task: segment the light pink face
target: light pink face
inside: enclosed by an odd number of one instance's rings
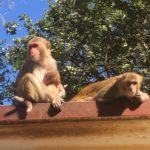
[[[28,46],[28,54],[29,58],[33,61],[39,61],[40,57],[40,48],[39,43],[35,43],[37,42],[30,44]]]
[[[126,81],[125,84],[125,88],[126,96],[131,97],[135,96],[137,94],[138,86],[138,82],[135,80],[128,80],[130,81]]]
[[[140,90],[141,84],[143,81],[143,76],[140,75],[136,73],[126,72],[128,73],[124,73],[118,76],[117,78],[118,86],[120,91],[123,96],[132,97],[137,95]]]

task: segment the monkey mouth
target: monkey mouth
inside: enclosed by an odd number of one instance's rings
[[[128,94],[129,97],[132,97],[136,94],[132,91],[129,91]]]
[[[30,53],[31,58],[36,57],[36,55],[31,53],[31,55]]]
[[[30,55],[32,56],[30,57],[32,61],[38,61],[40,59],[34,55]]]

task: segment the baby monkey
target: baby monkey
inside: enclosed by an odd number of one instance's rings
[[[22,66],[17,76],[15,84],[16,94],[13,99],[18,100],[16,101],[23,102],[27,107],[27,108],[26,112],[30,112],[32,109],[32,103],[39,102],[47,102],[52,103],[52,105],[56,108],[60,108],[61,104],[64,102],[64,98],[66,94],[63,85],[62,85],[59,72],[57,68],[56,61],[52,56],[51,53],[51,43],[47,40],[41,37],[34,37],[28,42],[27,47],[27,55],[23,65]]]

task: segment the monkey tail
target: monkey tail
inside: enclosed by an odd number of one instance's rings
[[[14,95],[13,100],[16,100],[20,102],[24,102],[25,100],[23,97],[15,96]]]
[[[31,112],[32,108],[32,102],[28,101],[30,100],[26,100],[22,97],[16,96],[14,96],[13,99],[19,101],[19,102],[23,102],[27,107],[26,112],[28,112],[26,113]]]
[[[31,102],[27,100],[25,101],[24,102],[27,107],[26,112],[28,112],[26,113],[31,112],[32,108],[32,102]]]

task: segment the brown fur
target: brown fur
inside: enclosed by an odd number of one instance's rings
[[[60,79],[60,75],[57,69],[56,63],[55,59],[51,56],[50,51],[51,46],[50,42],[43,38],[39,37],[35,37],[28,42],[28,47],[30,47],[28,50],[27,56],[25,60],[25,62],[20,70],[16,80],[16,96],[13,98],[19,101],[24,102],[27,106],[27,112],[31,111],[32,109],[32,103],[30,102],[52,102],[55,108],[56,107],[60,107],[61,103],[63,102],[63,98],[65,95],[65,91],[61,83]]]
[[[145,100],[149,99],[149,98],[148,94],[140,91],[141,84],[143,81],[143,77],[140,75],[136,73],[133,73],[129,72],[127,73],[121,74],[121,75],[109,78],[105,80],[96,82],[89,85],[84,88],[75,96],[70,100],[73,101],[82,101],[97,100],[104,101],[116,99],[120,97],[135,97],[138,95],[140,95],[141,99],[141,101],[145,101]],[[133,84],[133,85],[129,83],[136,83],[135,85]]]
[[[60,84],[61,82],[60,78],[60,74],[58,72],[54,71],[49,71],[44,77],[43,82],[46,86],[47,85],[55,83],[56,86]]]

